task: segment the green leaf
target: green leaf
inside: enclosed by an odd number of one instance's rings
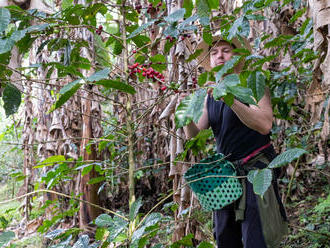
[[[269,42],[265,43],[264,48],[269,48],[278,46],[282,46],[287,43],[289,42],[289,40],[294,36],[290,35],[281,35],[277,37],[270,40]]]
[[[129,218],[132,222],[135,219],[138,213],[140,208],[142,205],[142,199],[140,196],[140,198],[133,202],[130,207],[129,214]]]
[[[244,87],[240,86],[236,86],[232,87],[231,86],[227,86],[227,92],[231,93],[235,96],[240,100],[245,103],[253,105],[256,105],[256,103],[252,97],[253,94],[251,89],[249,88]]]
[[[206,147],[206,143],[210,137],[212,137],[213,134],[211,129],[203,129],[205,130],[201,130],[196,136],[191,139],[186,143],[184,152],[182,154],[181,158],[184,159],[185,159],[188,152],[188,151],[192,151],[192,153],[196,156],[197,156],[202,152],[204,152]]]
[[[219,7],[219,1],[217,0],[208,0],[208,3],[210,7],[210,9],[218,9]]]
[[[116,39],[114,42],[113,54],[116,55],[120,55],[122,52],[123,47],[122,43],[118,40]]]
[[[206,82],[208,77],[208,73],[207,71],[199,75],[198,80],[198,85],[202,87]]]
[[[185,61],[188,62],[192,61],[192,60],[197,58],[203,51],[203,49],[198,49],[192,54],[190,54],[189,58]]]
[[[62,0],[62,10],[63,10],[71,6],[72,6],[73,0]]]
[[[111,68],[105,68],[105,69],[95,72],[95,73],[87,78],[86,77],[86,81],[90,82],[102,80],[103,79],[107,79],[109,77],[110,69]]]
[[[83,168],[81,172],[81,175],[84,176],[90,173],[94,166],[95,165],[91,164],[90,165]]]
[[[181,101],[175,113],[175,119],[176,127],[179,128],[187,125],[192,121],[196,122],[197,124],[202,114],[204,106],[204,102],[206,95],[206,91],[205,89],[201,89],[199,90],[198,90]]]
[[[2,97],[4,104],[5,113],[7,117],[17,112],[21,102],[21,92],[13,85],[9,83],[8,83],[5,88],[3,92],[3,97]]]
[[[214,246],[212,244],[205,241],[204,241],[200,243],[197,248],[213,248]]]
[[[113,225],[108,228],[109,233],[110,232],[109,236],[107,240],[109,242],[113,242],[116,238],[116,241],[118,236],[121,240],[122,238],[122,236],[126,236],[127,235],[123,232],[126,231],[127,225],[128,223],[124,220],[121,218],[117,216],[114,216],[113,221],[114,219]]]
[[[289,23],[293,23],[306,12],[307,8],[303,8],[297,11],[296,12],[292,17],[289,22]]]
[[[161,63],[166,63],[166,59],[164,55],[158,54],[150,58],[151,62],[156,63],[160,62]]]
[[[265,16],[257,14],[249,14],[251,15],[246,15],[246,18],[249,20],[256,20],[260,21],[267,20],[267,18]]]
[[[226,95],[228,90],[227,89],[228,87],[232,87],[232,88],[240,84],[240,80],[238,75],[236,74],[229,74],[231,75],[227,75],[222,81],[220,81],[215,85],[213,93],[213,96],[215,100],[219,100],[222,97]]]
[[[53,104],[50,110],[50,112],[60,107],[67,102],[70,98],[72,96],[76,93],[83,83],[80,83],[85,81],[81,79],[78,79],[68,84],[61,88],[60,93],[59,99]]]
[[[12,40],[15,42],[17,42],[21,40],[25,35],[26,34],[26,30],[17,30],[13,32],[10,38]]]
[[[36,168],[42,168],[46,166],[51,166],[57,163],[61,162],[65,162],[66,160],[64,156],[62,155],[53,155],[55,156],[48,157],[48,158],[44,160],[40,163],[37,165],[33,167]]]
[[[81,235],[77,241],[73,246],[72,248],[90,248],[89,243],[90,239],[88,235]]]
[[[277,168],[285,165],[297,159],[302,155],[307,153],[307,151],[303,149],[299,148],[294,148],[284,152],[279,155],[274,159],[271,162],[268,166],[268,168]]]
[[[239,26],[242,24],[243,19],[242,15],[240,18],[236,19],[231,27],[228,32],[229,32],[229,34],[227,38],[230,40],[237,35]]]
[[[168,40],[167,40],[165,44],[164,49],[165,54],[168,54],[170,50],[173,46],[175,43],[174,41],[172,42]]]
[[[144,30],[150,26],[153,25],[155,21],[154,20],[143,24],[142,25],[137,27],[138,28],[134,30],[127,38],[130,39],[139,34]]]
[[[57,238],[59,236],[65,232],[65,230],[63,229],[57,229],[48,233],[44,236],[45,238],[53,240]]]
[[[157,71],[161,72],[165,70],[166,70],[167,67],[166,64],[162,63],[155,63],[150,66]]]
[[[242,56],[233,56],[230,60],[226,62],[223,66],[216,74],[216,82],[219,82],[225,73],[229,72],[229,70],[231,70],[239,61],[241,57]]]
[[[105,233],[106,229],[104,228],[99,227],[96,229],[95,236],[95,240],[99,241],[103,240]]]
[[[248,177],[249,182],[253,184],[253,188],[254,192],[262,197],[267,190],[271,184],[272,180],[272,170],[267,168],[260,170],[253,170],[248,173]]]
[[[250,24],[248,19],[244,16],[243,16],[241,24],[238,29],[238,34],[244,37],[248,38],[248,37],[250,33]]]
[[[203,31],[203,40],[210,46],[212,46],[213,40],[212,33],[209,28],[205,28]]]
[[[50,25],[46,23],[47,24],[41,24],[37,25],[29,26],[26,30],[27,33],[36,32],[42,31],[49,27]]]
[[[252,90],[254,98],[255,98],[258,103],[260,100],[264,95],[265,88],[266,84],[266,79],[262,72],[258,71],[253,71],[249,76],[247,82],[247,86]]]
[[[14,41],[12,39],[8,38],[6,39],[0,39],[0,54],[3,54],[8,52],[11,51],[12,48],[14,44]]]
[[[98,216],[95,220],[95,224],[99,227],[108,227],[112,225],[113,224],[113,220],[112,217],[107,214],[102,214]]]
[[[177,38],[180,33],[179,32],[179,31],[176,26],[172,24],[173,25],[168,26],[164,31],[164,36],[170,36],[176,38]]]
[[[145,45],[151,41],[149,37],[143,35],[139,35],[132,38],[133,42],[137,45],[136,46],[140,48],[145,46],[147,46]],[[147,51],[148,51],[146,47],[140,51],[147,53]]]
[[[91,185],[99,183],[105,180],[105,178],[106,177],[103,176],[99,177],[92,178],[86,183],[90,185]]]
[[[5,231],[1,233],[0,236],[0,247],[2,247],[15,237],[15,233],[11,231]]]
[[[185,18],[187,18],[191,16],[192,14],[192,12],[194,5],[192,1],[193,0],[183,0],[183,9],[184,7],[186,11],[184,17]]]
[[[149,214],[146,218],[143,223],[143,226],[148,227],[156,224],[161,220],[162,216],[160,213],[153,213]]]
[[[180,248],[182,246],[193,246],[193,244],[192,240],[194,236],[192,235],[194,234],[188,234],[188,235],[182,238],[181,240],[177,241],[170,246],[170,248]]]
[[[164,19],[166,22],[173,23],[178,21],[184,18],[184,17],[186,10],[185,8],[181,8],[177,10],[166,17]]]
[[[5,31],[10,22],[11,15],[9,10],[5,8],[0,8],[0,33]]]
[[[209,18],[210,16],[210,8],[207,0],[197,0],[196,3],[197,14],[200,19],[200,22],[202,26],[209,26],[210,22]]]
[[[133,86],[124,83],[118,80],[102,80],[98,81],[94,84],[102,85],[107,88],[111,88],[119,90],[123,92],[125,92],[131,94],[135,94],[136,91],[135,90]]]

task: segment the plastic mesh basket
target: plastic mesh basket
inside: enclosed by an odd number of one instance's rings
[[[242,187],[238,179],[234,177],[227,177],[230,176],[236,176],[236,172],[232,163],[222,158],[225,156],[222,154],[216,154],[200,161],[200,163],[194,164],[184,175],[185,179],[190,186],[202,206],[206,210],[217,210],[222,208],[225,206],[230,204],[240,198],[243,192]]]

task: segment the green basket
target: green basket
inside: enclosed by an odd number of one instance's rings
[[[194,164],[184,175],[185,180],[190,186],[192,190],[195,194],[201,205],[206,210],[218,210],[230,204],[239,199],[243,192],[242,187],[238,179],[230,176],[236,176],[236,172],[232,163],[224,159],[224,154],[217,154],[201,160],[200,163]]]

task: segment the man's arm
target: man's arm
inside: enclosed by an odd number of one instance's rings
[[[242,103],[235,99],[233,104],[231,108],[236,114],[241,121],[248,127],[264,135],[268,134],[272,127],[273,113],[271,103],[269,88],[265,88],[265,93],[261,100],[259,101],[257,106],[253,105],[248,106]]]

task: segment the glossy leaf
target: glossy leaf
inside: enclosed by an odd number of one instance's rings
[[[182,100],[177,109],[175,115],[175,119],[176,127],[179,128],[188,125],[192,120],[196,123],[198,123],[203,111],[205,96],[206,98],[206,91],[205,89],[201,89],[188,96],[184,99]]]
[[[95,83],[95,84],[102,85],[107,88],[111,88],[119,90],[123,92],[129,93],[130,94],[134,94],[136,92],[134,88],[135,87],[133,87],[118,80],[111,80],[107,79],[109,80],[100,80],[96,82]]]
[[[166,17],[163,19],[167,22],[172,23],[177,22],[182,19],[183,19],[186,12],[186,9],[185,8],[181,8],[177,10]]]
[[[26,34],[26,30],[17,30],[13,32],[10,38],[12,40],[15,42],[17,42],[21,40]]]
[[[10,11],[6,8],[0,8],[0,33],[6,30],[7,26],[9,25],[11,16]]]
[[[267,190],[271,184],[272,180],[272,170],[267,168],[260,170],[253,170],[248,173],[248,177],[249,182],[253,184],[253,188],[254,192],[262,197]]]
[[[127,225],[128,223],[124,220],[123,219],[116,216],[115,215],[113,219],[114,221],[114,222],[112,226],[108,228],[109,233],[110,232],[109,236],[107,240],[108,242],[112,242],[116,239],[122,234],[125,234],[123,233],[127,227]]]
[[[214,248],[214,246],[212,244],[205,241],[204,241],[200,243],[197,248]]]
[[[27,33],[36,32],[42,31],[49,27],[50,25],[46,23],[47,24],[42,24],[29,26],[26,30]]]
[[[90,185],[99,183],[105,180],[105,178],[106,177],[103,176],[99,177],[92,178],[86,183]]]
[[[21,92],[13,85],[9,83],[8,83],[4,89],[3,93],[3,97],[2,97],[4,104],[5,113],[7,117],[17,112],[21,103]]]
[[[208,0],[208,3],[210,7],[210,9],[218,9],[219,7],[219,1],[217,0]]]
[[[216,100],[218,100],[222,97],[226,95],[228,86],[233,87],[234,87],[240,84],[240,80],[238,75],[236,74],[230,74],[230,75],[225,76],[223,80],[218,82],[214,87],[213,96]]]
[[[90,239],[88,235],[81,235],[77,241],[73,246],[72,248],[90,248],[89,245],[89,243]]]
[[[203,41],[209,45],[210,46],[212,46],[213,40],[212,32],[211,32],[209,28],[204,28],[203,33]]]
[[[183,8],[187,9],[186,10],[184,17],[187,18],[191,16],[194,5],[192,1],[193,0],[183,0]]]
[[[203,86],[206,82],[208,77],[208,72],[203,72],[205,73],[200,74],[198,78],[198,84],[199,86]]]
[[[13,40],[9,38],[3,39],[0,38],[0,54],[3,54],[8,52],[11,51],[12,48],[14,44],[14,41]]]
[[[150,58],[151,62],[156,63],[166,63],[166,59],[164,55],[158,54]]]
[[[304,154],[308,153],[307,152],[306,150],[299,148],[294,148],[289,150],[288,150],[280,154],[274,159],[271,162],[268,166],[268,168],[276,168],[284,166],[298,158]]]
[[[51,111],[53,111],[58,108],[65,104],[78,90],[81,86],[83,81],[85,80],[79,79],[78,79],[66,85],[62,88],[61,89],[59,93],[60,94],[59,98],[52,106],[50,110]]]
[[[136,27],[138,28],[134,30],[127,38],[130,39],[141,33],[142,31],[146,29],[150,26],[154,24],[154,21],[150,21],[150,22],[145,23],[140,26]]]
[[[71,6],[72,6],[72,4],[73,0],[62,0],[62,10],[63,10]]]
[[[44,237],[52,240],[56,239],[56,238],[65,232],[65,230],[63,229],[57,229],[55,230],[50,232],[45,235]]]
[[[116,39],[114,42],[113,54],[116,55],[120,55],[122,52],[123,47],[122,43],[118,40]]]
[[[11,231],[3,231],[0,235],[0,247],[2,247],[15,237],[15,233]]]
[[[135,219],[138,213],[140,208],[142,205],[142,198],[140,198],[138,199],[131,204],[129,214],[129,218],[132,222]]]
[[[95,73],[87,78],[86,77],[86,81],[91,82],[95,81],[99,81],[103,79],[107,79],[109,77],[110,69],[111,68],[105,68],[105,69],[95,72]]]
[[[183,246],[186,247],[188,246],[189,247],[193,246],[193,241],[192,243],[193,235],[194,234],[189,234],[187,235],[181,239],[182,240],[177,241],[170,246],[170,248],[179,248]]]
[[[242,21],[240,27],[238,29],[238,34],[246,38],[248,38],[248,37],[250,33],[250,24],[248,19],[244,16],[242,19]]]
[[[255,98],[258,103],[260,100],[264,95],[265,88],[266,84],[266,79],[262,72],[258,71],[253,71],[249,76],[247,82],[247,86],[252,90],[254,98]]]
[[[238,30],[238,29],[242,23],[243,19],[242,15],[240,18],[236,19],[231,27],[228,32],[229,32],[229,34],[227,38],[230,40],[237,35],[239,31]]]
[[[112,225],[113,224],[113,220],[112,217],[107,214],[102,214],[98,216],[95,220],[95,224],[99,227],[108,227]]]
[[[251,89],[249,88],[244,87],[240,86],[230,87],[232,86],[227,86],[227,92],[231,93],[241,101],[248,104],[255,105],[256,105],[256,103],[252,97],[253,94]]]
[[[162,217],[160,213],[152,213],[148,215],[140,228],[135,231],[132,236],[132,240],[134,243],[134,241],[139,239],[148,232],[149,232],[153,229],[152,227],[156,225],[161,219],[161,217]]]
[[[57,163],[61,162],[65,162],[66,160],[64,156],[62,155],[53,155],[55,156],[48,157],[48,158],[44,160],[40,163],[37,165],[33,167],[36,168],[42,168],[46,166],[51,166]]]
[[[216,82],[219,82],[223,76],[225,74],[231,70],[239,61],[241,57],[239,56],[233,56],[230,60],[226,62],[223,66],[216,74]]]
[[[192,61],[192,60],[197,58],[203,51],[202,49],[198,49],[192,54],[190,54],[189,58],[185,61],[188,62]]]
[[[197,15],[199,16],[201,25],[204,26],[208,26],[210,23],[209,16],[210,18],[210,9],[207,0],[197,0],[196,3]]]

